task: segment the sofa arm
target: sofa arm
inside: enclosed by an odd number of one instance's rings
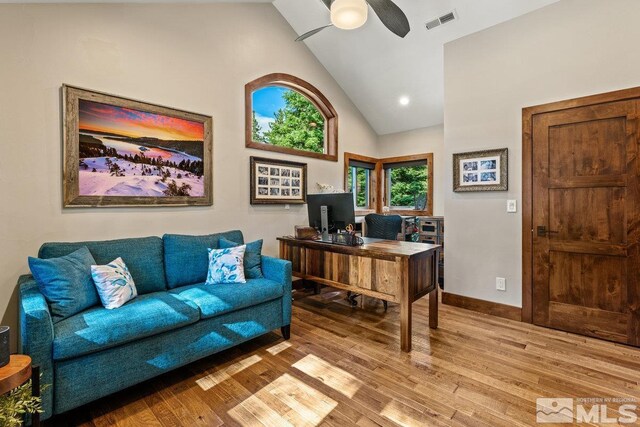
[[[280,259],[266,256],[262,256],[262,269],[264,277],[282,284],[284,288],[283,303],[283,327],[291,324],[291,306],[292,299],[291,295],[292,287],[292,265],[290,261]]]
[[[41,385],[48,385],[42,393],[42,400],[44,412],[41,418],[46,419],[52,415],[53,406],[53,384],[54,378],[52,353],[54,332],[52,320],[48,305],[32,276],[24,275],[19,278],[18,283],[20,295],[19,310],[20,334],[20,352],[30,356],[33,364],[39,365],[41,374]]]

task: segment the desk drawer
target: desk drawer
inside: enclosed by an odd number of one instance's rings
[[[438,233],[438,221],[432,220],[423,220],[420,225],[421,231],[421,233],[423,233],[431,235],[437,235]]]

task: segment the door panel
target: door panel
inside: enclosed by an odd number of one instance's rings
[[[550,301],[621,313],[626,312],[626,276],[625,261],[623,257],[612,257],[556,251],[550,251],[550,270],[549,287]]]
[[[550,179],[568,179],[578,177],[621,175],[626,173],[626,137],[625,126],[626,118],[621,117],[553,126],[549,127],[549,142],[553,155],[550,159]]]
[[[625,187],[598,187],[596,188],[579,188],[549,189],[549,229],[559,232],[550,238],[561,240],[587,242],[599,242],[617,244],[625,244],[627,239],[627,231],[625,225]],[[582,211],[577,211],[575,207],[580,207]],[[590,213],[586,216],[584,212]]]
[[[533,232],[533,322],[540,325],[631,344],[638,344],[640,297],[638,272],[640,261],[638,246],[640,231],[638,210],[639,184],[637,155],[638,151],[637,99],[601,104],[533,115],[532,122],[533,169],[532,174],[533,191],[532,210]]]
[[[613,341],[625,343],[628,341],[628,336],[629,316],[623,314],[573,305],[554,302],[549,303],[549,315],[550,327],[566,331]]]

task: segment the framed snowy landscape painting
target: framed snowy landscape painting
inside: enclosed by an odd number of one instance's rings
[[[212,205],[212,117],[64,85],[62,89],[64,112],[64,207],[129,206],[177,206]]]

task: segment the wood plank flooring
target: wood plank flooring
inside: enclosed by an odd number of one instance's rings
[[[45,424],[49,426],[219,426],[223,425],[274,426],[523,426],[536,425],[536,398],[605,398],[640,399],[640,349],[538,327],[445,305],[441,306],[439,328],[431,331],[428,326],[428,300],[424,298],[414,304],[413,351],[407,354],[400,351],[399,332],[399,306],[391,303],[386,314],[380,301],[367,298],[363,307],[351,308],[342,293],[326,287],[320,295],[295,291],[291,340],[284,342],[279,334],[272,333],[57,417]],[[608,403],[608,417],[618,417],[618,403]]]

